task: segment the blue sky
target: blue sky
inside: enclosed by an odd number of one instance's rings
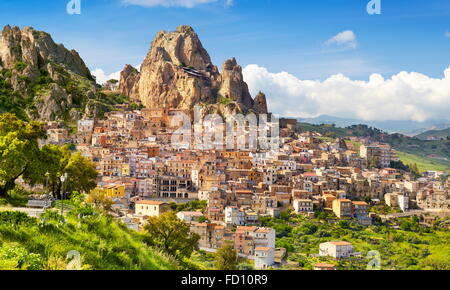
[[[382,15],[369,15],[366,10],[367,0],[162,0],[81,0],[82,15],[67,15],[66,8],[67,0],[1,0],[0,5],[0,25],[27,25],[51,33],[54,40],[78,51],[91,69],[101,68],[108,74],[119,71],[127,63],[134,65],[140,64],[148,51],[151,41],[159,29],[174,30],[178,25],[187,24],[194,27],[212,58],[214,63],[220,66],[224,60],[234,56],[243,67],[254,64],[273,74],[285,72],[298,79],[324,80],[340,72],[353,80],[369,80],[371,74],[378,73],[387,79],[403,71],[421,73],[432,78],[444,78],[444,72],[450,65],[450,37],[445,34],[450,32],[450,0],[382,0]],[[158,5],[149,6],[126,4],[125,1],[137,3],[171,3],[176,6]],[[177,8],[176,3],[203,2],[208,3]],[[344,37],[331,39],[345,31]],[[270,102],[275,102],[277,91]],[[253,90],[258,89],[250,84]]]
[[[226,58],[235,56],[242,65],[258,64],[276,72],[287,71],[301,78],[322,79],[334,73],[343,72],[350,77],[366,79],[370,73],[377,72],[387,76],[403,70],[420,72],[435,77],[441,77],[444,70],[450,63],[450,38],[444,35],[450,31],[450,0],[382,0],[382,15],[369,15],[366,11],[367,0],[234,0],[232,6],[221,0],[188,8],[178,7],[146,7],[124,4],[122,0],[81,0],[82,15],[67,15],[66,8],[67,0],[42,1],[38,0],[1,0],[0,5],[0,25],[28,25],[50,32],[55,40],[79,51],[91,69],[101,68],[110,73],[121,69],[125,63],[139,64],[145,56],[152,38],[161,29],[172,30],[180,24],[191,24],[197,31],[215,63],[221,65]],[[336,50],[323,46],[326,40],[345,30],[354,31],[359,45],[356,49]]]

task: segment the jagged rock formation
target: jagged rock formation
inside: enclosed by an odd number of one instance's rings
[[[3,29],[0,36],[0,79],[11,93],[11,100],[8,108],[0,108],[0,111],[7,111],[12,107],[20,105],[22,110],[26,110],[26,115],[34,119],[45,120],[59,120],[81,117],[88,95],[94,96],[96,89],[95,81],[84,62],[75,50],[68,50],[61,44],[56,44],[50,35],[44,32],[38,31],[30,27],[25,27],[21,29],[7,25]]]
[[[254,101],[254,110],[258,112],[267,112],[268,110],[268,108],[266,96],[264,93],[260,92],[259,92],[255,98]]]
[[[140,73],[132,69],[127,65],[122,72],[119,87],[121,92],[131,98],[139,98],[146,107],[155,108],[168,108],[191,109],[196,105],[208,106],[209,110],[221,113],[246,112],[267,113],[267,107],[264,95],[259,96],[256,102],[252,99],[247,85],[243,79],[242,70],[235,58],[225,61],[221,74],[218,69],[212,62],[208,53],[204,48],[195,31],[190,26],[180,26],[173,32],[162,31],[157,34],[141,67]]]
[[[140,75],[138,70],[132,66],[127,64],[122,71],[120,75],[120,81],[118,90],[122,95],[129,96],[131,101],[140,101],[139,96],[139,83]]]

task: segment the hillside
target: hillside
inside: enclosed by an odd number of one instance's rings
[[[450,128],[446,128],[448,129],[438,130],[433,130],[427,131],[423,133],[416,136],[418,138],[422,140],[435,139],[445,139],[450,140]]]
[[[325,115],[323,115],[313,118],[302,118],[298,120],[301,122],[313,124],[334,124],[339,127],[346,127],[354,125],[363,124],[372,127],[378,128],[384,131],[391,133],[400,133],[409,136],[413,136],[424,132],[429,130],[433,130],[446,128],[450,125],[448,120],[429,120],[422,122],[403,120],[374,121],[366,121],[361,119],[343,118]]]
[[[439,170],[450,171],[450,140],[431,140],[433,141],[422,140],[416,137],[410,137],[400,134],[389,134],[378,129],[370,127],[366,125],[354,125],[344,128],[323,124],[317,125],[299,122],[297,127],[300,132],[311,131],[318,132],[326,137],[337,138],[343,138],[352,136],[359,137],[368,137],[375,142],[384,142],[390,144],[395,150],[405,154],[400,154],[401,160],[406,164],[418,163],[420,170]]]
[[[83,60],[75,50],[69,50],[62,45],[55,43],[51,36],[47,33],[28,27],[21,28],[7,26],[2,29],[0,36],[0,113],[9,112],[14,113],[22,119],[29,119],[47,121],[53,121],[58,120],[71,122],[83,118],[101,114],[112,109],[111,104],[115,102],[111,96],[101,93],[100,89]]]
[[[287,249],[287,261],[299,263],[299,268],[312,270],[315,263],[329,263],[337,265],[338,270],[365,270],[373,256],[365,255],[371,251],[378,251],[381,256],[381,270],[450,270],[449,247],[450,232],[447,230],[449,219],[442,221],[442,226],[430,228],[420,226],[417,219],[405,218],[386,224],[376,223],[369,227],[360,226],[353,221],[342,220],[338,222],[330,222],[334,217],[323,213],[315,219],[285,214],[279,219],[262,218],[263,225],[275,228],[277,233],[276,246]],[[325,257],[318,257],[319,245],[325,242],[338,240],[350,242],[355,247],[355,251],[364,253],[363,256],[338,261]],[[292,269],[288,264],[285,269]]]
[[[29,270],[64,270],[75,260],[66,258],[71,251],[78,251],[81,256],[81,269],[102,270],[163,270],[178,269],[177,262],[157,250],[147,247],[140,234],[126,228],[126,226],[118,223],[111,218],[95,211],[88,207],[79,207],[69,213],[64,221],[56,210],[45,213],[40,219],[28,217],[25,213],[6,211],[0,211],[0,270],[20,269]]]

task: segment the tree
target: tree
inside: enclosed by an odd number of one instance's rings
[[[67,179],[64,184],[64,192],[70,193],[74,191],[78,191],[84,193],[88,193],[96,187],[96,179],[98,175],[94,164],[90,161],[86,159],[79,153],[72,154],[68,146],[59,147],[55,145],[43,146],[41,159],[43,164],[43,171],[46,172],[41,175],[41,184],[46,184],[49,190],[55,198],[61,193],[63,185],[60,177],[67,173]]]
[[[225,243],[217,252],[215,256],[215,265],[217,270],[236,270],[238,263],[238,257],[236,252],[231,244],[227,243]]]
[[[378,167],[378,158],[375,156],[373,156],[371,160],[369,165],[369,169],[376,168]]]
[[[31,183],[35,183],[39,178],[42,173],[42,164],[39,158],[40,155],[39,140],[47,137],[44,129],[43,124],[34,121],[27,123],[19,119],[13,114],[6,113],[0,116],[0,197],[5,197],[8,191],[15,187],[15,181],[21,177],[27,182]]]
[[[98,208],[102,208],[103,210],[107,211],[111,210],[113,203],[112,199],[108,197],[105,191],[106,190],[104,190],[100,188],[95,188],[97,189],[92,190],[87,197],[86,200],[87,203],[94,204],[94,206]]]
[[[412,164],[414,165],[410,165],[410,170],[412,177],[416,180],[421,177],[421,176],[420,172],[416,163]]]
[[[193,251],[198,249],[198,242],[200,238],[199,234],[191,233],[189,224],[179,219],[174,212],[167,212],[158,217],[150,217],[144,227],[146,234],[146,242],[151,246],[159,248],[178,259],[188,258],[192,255]]]

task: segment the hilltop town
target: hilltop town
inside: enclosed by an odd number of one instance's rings
[[[226,241],[231,241],[240,255],[255,260],[255,268],[263,269],[275,266],[276,251],[275,244],[276,230],[261,226],[261,217],[277,218],[284,212],[290,210],[295,214],[313,218],[322,212],[331,214],[334,218],[353,221],[363,226],[370,226],[374,220],[381,219],[385,221],[402,217],[420,216],[425,224],[449,215],[450,201],[450,178],[443,182],[439,172],[428,172],[419,178],[406,171],[389,167],[399,161],[395,151],[388,144],[372,143],[370,138],[355,138],[330,140],[314,132],[297,132],[295,120],[280,119],[280,150],[220,150],[172,149],[171,136],[178,128],[171,125],[171,119],[180,109],[144,109],[135,111],[123,109],[105,114],[104,118],[79,120],[77,133],[71,134],[68,129],[60,128],[55,124],[48,124],[49,141],[58,144],[74,143],[78,151],[95,163],[99,173],[98,188],[115,201],[111,211],[131,228],[140,229],[148,216],[158,216],[172,209],[171,203],[184,204],[195,201],[206,201],[206,206],[195,211],[179,211],[176,216],[190,224],[191,230],[201,236],[199,244],[201,250],[213,252],[220,248]],[[338,241],[331,241],[329,250],[325,244],[321,246],[321,252],[339,259],[355,254],[350,250],[341,251],[334,248],[352,248],[351,244]],[[386,212],[370,211],[383,205],[389,208]]]
[[[81,193],[106,197],[109,202],[105,212],[134,232],[144,230],[150,217],[160,217],[169,212],[175,212],[178,219],[188,224],[191,233],[199,235],[198,249],[206,256],[230,244],[240,258],[252,261],[251,267],[257,269],[286,268],[300,268],[317,259],[312,268],[322,270],[354,267],[345,263],[353,259],[360,264],[371,251],[370,247],[382,244],[377,234],[385,232],[389,243],[411,239],[411,244],[432,243],[396,233],[392,237],[390,230],[418,229],[423,232],[433,227],[447,231],[450,205],[450,180],[446,172],[432,171],[422,172],[401,162],[396,150],[372,136],[341,136],[334,138],[314,130],[303,130],[296,119],[279,119],[270,112],[264,92],[252,97],[235,57],[225,61],[220,71],[212,62],[194,30],[188,26],[181,26],[172,32],[161,31],[157,35],[140,69],[125,65],[119,80],[111,80],[102,85],[97,84],[78,54],[54,43],[49,35],[28,27],[23,29],[8,26],[3,29],[0,41],[0,87],[3,98],[2,111],[14,113],[18,119],[42,121],[48,138],[40,138],[33,154],[45,148],[59,156],[60,149],[45,146],[54,145],[71,153],[77,152],[95,167],[93,189]],[[4,196],[17,185],[33,192],[46,193],[51,190],[52,198],[29,196],[27,214],[31,208],[52,206],[55,198],[60,198],[61,216],[65,216],[64,175],[54,167],[53,186],[48,186],[49,176],[29,176],[29,164],[44,160],[40,156],[27,163],[5,182]],[[412,256],[435,257],[433,253],[414,245],[407,249]],[[429,262],[431,268],[448,268],[447,261],[442,265],[433,261]],[[179,146],[173,142],[184,135],[192,136]],[[167,257],[162,257],[166,269],[173,266]],[[351,238],[364,241],[364,247],[350,242]],[[242,122],[215,122],[231,117]],[[225,130],[231,146],[223,146]],[[185,127],[182,121],[193,122],[194,126]],[[436,242],[447,247],[440,236]],[[17,136],[7,130],[4,136]],[[346,237],[337,230],[348,230]],[[312,244],[311,234],[318,234]],[[82,220],[82,212],[75,216]],[[368,236],[360,234],[367,229]],[[73,192],[78,188],[72,183]]]

